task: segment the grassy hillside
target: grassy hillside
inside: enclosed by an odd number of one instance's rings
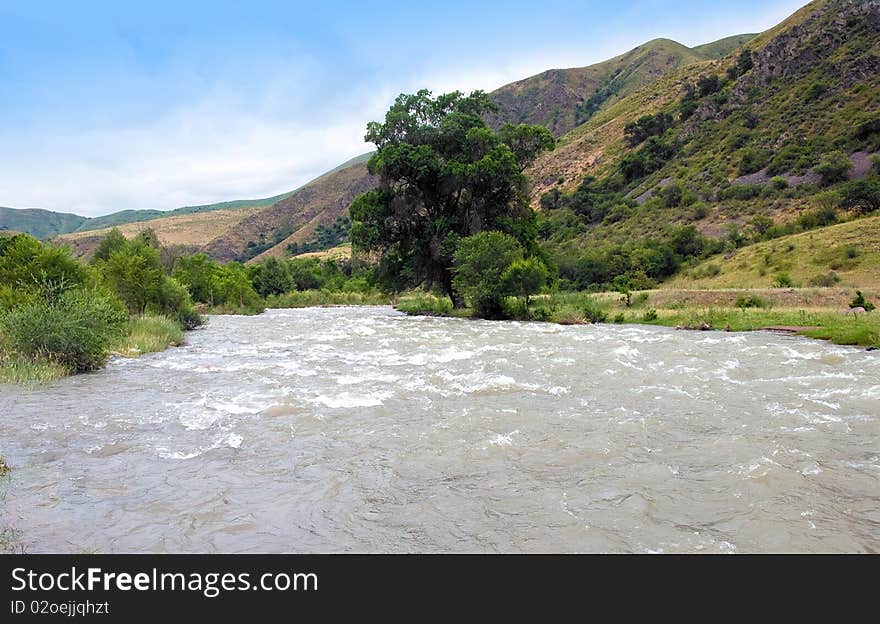
[[[503,122],[541,124],[559,137],[587,120],[601,109],[654,82],[672,70],[684,65],[725,56],[755,35],[737,35],[722,40],[693,48],[689,48],[669,39],[657,39],[644,44],[622,55],[588,67],[565,69],[554,69],[500,88],[491,94],[500,109],[499,114],[490,120],[496,127]]]
[[[116,226],[127,238],[132,238],[148,227],[153,230],[162,244],[169,247],[181,246],[194,251],[200,250],[218,236],[232,229],[253,211],[247,208],[236,209],[222,209],[181,214],[153,219],[146,222],[142,221],[126,223]],[[55,237],[55,241],[70,246],[76,255],[82,257],[90,256],[100,241],[113,228],[107,228],[74,232]]]
[[[709,289],[730,288],[767,288],[786,283],[796,287],[818,286],[880,290],[880,214],[756,244],[725,254],[720,254],[707,259],[668,282],[664,287]]]
[[[249,209],[258,210],[270,206],[290,194],[285,193],[273,197],[251,200],[236,200],[204,205],[182,207],[170,211],[148,210],[126,210],[99,217],[90,218],[83,222],[75,231],[81,232],[105,229],[131,223],[136,223],[158,219],[222,210],[232,210]]]
[[[61,233],[75,230],[88,219],[79,215],[64,213],[60,213],[38,209],[17,209],[0,207],[0,230],[10,230],[29,234],[40,239],[46,239]]]

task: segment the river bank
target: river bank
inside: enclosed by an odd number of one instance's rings
[[[128,319],[121,333],[114,341],[109,350],[110,354],[129,358],[162,351],[168,348],[179,346],[184,343],[184,332],[177,321],[163,316],[153,315]],[[2,334],[0,337],[0,384],[12,384],[43,383],[53,381],[74,374],[73,370],[48,358],[22,356],[15,353],[8,347],[4,347]]]
[[[837,344],[873,348],[880,348],[880,312],[859,313],[850,311],[848,304],[853,295],[852,291],[833,288],[791,289],[697,291],[693,290],[658,290],[634,292],[627,295],[616,292],[594,293],[557,293],[534,296],[528,311],[513,302],[507,307],[514,320],[532,320],[568,325],[600,323],[653,325],[684,329],[742,331],[784,331]],[[467,318],[472,315],[469,309],[454,309],[449,299],[428,294],[410,294],[399,299],[395,307],[406,314],[413,315]],[[869,299],[877,299],[876,295],[868,294]]]

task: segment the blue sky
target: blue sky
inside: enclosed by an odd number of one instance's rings
[[[380,118],[396,94],[428,87],[436,92],[494,88],[553,67],[583,66],[609,58],[655,37],[668,37],[690,46],[743,32],[758,32],[776,24],[805,3],[801,0],[716,0],[712,2],[649,0],[631,2],[536,0],[531,1],[341,2],[330,0],[308,3],[255,0],[248,2],[55,0],[0,1],[0,206],[44,208],[93,216],[125,209],[164,209],[233,199],[263,197],[287,191],[371,147],[362,142],[366,123]]]

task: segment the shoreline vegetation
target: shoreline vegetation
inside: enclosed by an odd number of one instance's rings
[[[815,339],[826,340],[839,345],[880,348],[880,315],[875,312],[854,312],[841,302],[849,291],[838,289],[737,290],[711,291],[654,290],[629,293],[610,292],[598,293],[564,292],[533,296],[530,309],[526,312],[522,301],[510,296],[504,303],[508,320],[549,322],[565,325],[596,324],[636,324],[660,326],[688,330],[745,332],[750,331],[770,331],[794,334]],[[409,315],[467,318],[477,318],[469,308],[455,309],[450,298],[427,293],[410,293],[399,298],[394,308]]]
[[[498,237],[485,246],[479,238],[456,259],[459,268],[477,264],[481,270],[456,273],[456,287],[467,294],[462,301],[476,302],[483,307],[455,305],[450,296],[418,289],[396,294],[383,293],[374,283],[374,267],[348,259],[344,263],[311,259],[270,260],[255,265],[219,264],[200,254],[175,258],[168,269],[163,267],[164,250],[147,230],[132,242],[110,235],[89,265],[72,258],[65,249],[44,245],[27,236],[1,238],[5,253],[0,255],[0,272],[5,272],[4,288],[0,288],[0,384],[47,383],[75,373],[100,369],[110,356],[135,357],[184,344],[186,330],[203,325],[206,314],[259,314],[268,308],[390,305],[409,315],[582,324],[639,324],[703,330],[751,331],[760,330],[780,331],[847,345],[880,349],[880,312],[873,312],[878,293],[841,287],[742,289],[702,289],[666,288],[632,291],[624,284],[601,292],[559,290],[540,264],[523,258],[515,242]],[[494,268],[498,247],[508,244],[511,256]]]

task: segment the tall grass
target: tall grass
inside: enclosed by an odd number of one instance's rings
[[[662,310],[649,324],[690,328],[707,325],[715,329],[728,329],[732,331],[750,331],[775,327],[802,328],[798,333],[809,337],[828,340],[837,344],[872,347],[880,347],[880,314],[874,313],[858,315],[849,314],[839,311],[793,309],[726,308],[685,308],[674,310]],[[634,316],[626,317],[626,322],[645,323],[644,319]]]
[[[267,308],[296,308],[326,305],[385,305],[391,303],[391,298],[381,293],[375,292],[345,292],[322,290],[306,290],[304,291],[293,291],[279,295],[270,295],[265,302]]]
[[[448,316],[452,314],[454,306],[450,298],[445,296],[439,297],[429,293],[421,292],[413,292],[401,297],[395,304],[395,308],[400,311],[410,315],[439,316]]]
[[[62,378],[71,374],[71,369],[59,363],[45,359],[31,358],[0,352],[0,384],[13,384],[44,383]]]
[[[178,321],[164,316],[147,316],[140,318],[133,318],[128,321],[125,333],[113,347],[113,351],[127,357],[162,351],[171,346],[178,346],[184,342],[184,334]]]

